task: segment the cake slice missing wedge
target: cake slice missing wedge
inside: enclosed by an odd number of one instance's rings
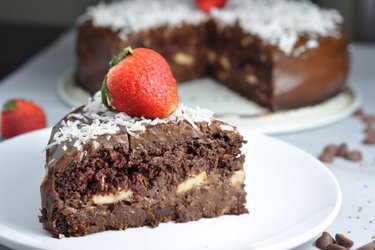
[[[46,230],[50,231],[54,237],[68,236],[80,236],[107,230],[121,230],[131,227],[150,226],[155,227],[161,222],[171,221],[182,222],[197,220],[203,217],[215,217],[226,214],[242,214],[247,212],[245,207],[246,197],[244,186],[245,173],[243,167],[245,157],[240,150],[245,141],[236,128],[213,118],[210,110],[194,109],[182,105],[168,118],[150,120],[142,118],[132,118],[123,113],[109,112],[102,103],[98,92],[88,104],[70,113],[53,128],[46,154],[46,162],[47,174],[41,186],[42,206],[40,220]]]

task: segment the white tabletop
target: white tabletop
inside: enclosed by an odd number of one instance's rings
[[[350,149],[361,149],[365,159],[360,163],[349,162],[341,159],[336,159],[333,164],[327,165],[332,171],[340,183],[343,193],[343,205],[337,218],[327,230],[330,234],[343,233],[356,242],[354,248],[375,239],[375,145],[367,146],[361,143],[364,136],[362,131],[364,127],[358,118],[352,116],[335,124],[323,128],[292,134],[280,135],[276,137],[295,145],[316,156],[320,154],[324,146],[330,143],[339,144],[343,142],[347,143]],[[53,125],[70,110],[59,98],[56,89],[56,80],[68,70],[74,68],[74,46],[75,36],[74,32],[70,31],[63,35],[53,44],[32,58],[16,71],[0,82],[0,105],[10,98],[19,97],[34,100],[44,108],[47,114],[49,127]],[[349,79],[357,86],[363,97],[363,109],[369,113],[375,113],[375,46],[356,44],[352,48],[352,71]],[[295,249],[300,250],[314,249],[313,240]],[[0,245],[0,250],[8,249]],[[316,184],[319,185],[319,179]]]

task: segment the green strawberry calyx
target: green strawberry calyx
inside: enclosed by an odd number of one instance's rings
[[[16,99],[12,99],[10,100],[9,100],[4,104],[3,109],[2,111],[5,112],[12,112],[16,111]]]
[[[107,83],[108,73],[104,78],[101,89],[101,96],[103,104],[111,111],[116,111],[110,104],[111,101],[112,103],[113,97],[108,88]],[[114,56],[109,63],[110,68],[114,67],[115,66],[122,61],[129,55],[133,55],[134,52],[133,49],[129,46],[124,49],[124,50],[120,52],[118,56]]]

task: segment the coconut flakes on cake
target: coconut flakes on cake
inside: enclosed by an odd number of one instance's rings
[[[102,3],[93,7],[89,7],[86,14],[79,21],[91,19],[94,26],[111,28],[114,32],[118,32],[121,39],[126,40],[128,33],[137,32],[166,25],[178,26],[184,23],[197,24],[211,17],[215,19],[217,23],[224,26],[229,25],[233,25],[238,21],[243,29],[248,32],[256,35],[263,39],[266,43],[277,46],[280,50],[289,55],[297,56],[300,53],[293,53],[294,47],[297,42],[300,35],[306,35],[311,42],[316,44],[318,36],[331,36],[335,37],[339,35],[339,24],[343,24],[343,19],[337,10],[329,9],[322,9],[308,1],[274,0],[230,0],[224,9],[213,9],[209,16],[199,10],[196,6],[193,1],[157,0],[136,0],[134,1],[118,1],[108,4]],[[298,52],[303,52],[300,48]],[[307,45],[305,49],[310,47]]]
[[[184,120],[188,122],[195,128],[197,128],[196,123],[199,122],[204,122],[211,123],[213,116],[213,112],[207,109],[198,108],[191,108],[182,104],[179,104],[178,108],[168,117],[161,119],[148,119],[141,117],[131,117],[125,113],[121,112],[112,112],[107,109],[102,102],[101,93],[99,90],[82,109],[82,113],[72,113],[67,116],[68,120],[62,120],[59,130],[54,134],[52,143],[47,146],[46,150],[58,144],[69,142],[73,142],[73,147],[79,150],[81,150],[84,144],[91,140],[95,142],[98,136],[105,135],[109,136],[115,134],[120,131],[120,127],[125,127],[128,133],[132,136],[138,136],[138,134],[145,131],[147,125],[154,125],[162,123],[177,122]]]
[[[322,9],[309,1],[271,0],[231,0],[225,8],[213,10],[211,14],[220,25],[234,25],[237,20],[243,29],[253,34],[257,35],[268,43],[277,46],[280,50],[289,55],[293,52],[294,47],[298,40],[299,36],[304,35],[309,38],[310,43],[316,44],[318,36],[330,36],[335,37],[339,35],[338,24],[342,23],[343,19],[337,10],[329,9]]]
[[[142,31],[147,29],[160,27],[166,25],[172,25],[177,26],[186,23],[197,24],[208,18],[202,11],[197,11],[194,1],[156,0],[138,0],[136,1],[116,1],[109,4],[106,4],[102,2],[96,6],[88,7],[86,15],[79,21],[84,21],[89,17],[93,21],[93,25],[99,27],[110,27],[113,31],[118,32],[121,39],[126,40],[129,33]]]

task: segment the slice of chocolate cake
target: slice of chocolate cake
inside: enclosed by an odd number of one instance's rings
[[[197,220],[203,217],[214,217],[226,214],[245,214],[246,193],[244,189],[244,181],[245,175],[243,165],[245,157],[241,152],[244,139],[235,128],[212,117],[212,112],[202,109],[192,109],[180,104],[176,111],[166,118],[150,120],[143,118],[133,118],[123,113],[110,112],[102,103],[98,92],[88,104],[70,113],[53,128],[46,154],[46,162],[47,174],[41,186],[42,206],[40,220],[46,230],[50,231],[54,237],[68,236],[80,236],[107,230],[121,230],[131,227],[150,226],[155,227],[161,222],[171,221],[182,222]]]

